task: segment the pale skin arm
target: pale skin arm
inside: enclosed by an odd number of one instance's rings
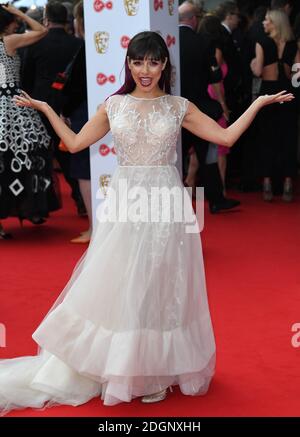
[[[100,107],[96,114],[86,123],[78,134],[74,133],[47,103],[37,100],[31,99],[29,95],[24,92],[23,91],[21,96],[14,96],[14,102],[19,106],[24,106],[31,107],[42,112],[48,119],[54,130],[61,139],[69,151],[69,152],[74,153],[78,152],[90,146],[106,135],[106,134],[110,129],[109,122],[104,104],[100,106]]]
[[[254,75],[258,77],[259,77],[262,75],[264,63],[264,54],[262,46],[258,43],[256,43],[256,49],[255,47],[256,52],[256,56],[251,62],[251,69]]]
[[[283,91],[275,95],[271,95],[261,96],[253,102],[250,106],[240,117],[237,121],[225,129],[220,126],[219,124],[199,110],[193,103],[189,103],[187,111],[184,118],[182,126],[197,136],[209,142],[230,147],[235,143],[251,124],[259,110],[265,106],[271,104],[288,102],[294,99],[293,94],[287,94]]]
[[[225,129],[221,127],[212,119],[199,110],[194,104],[190,103],[184,118],[182,126],[197,136],[207,141],[226,146],[230,148],[250,125],[259,110],[264,106],[275,103],[282,103],[290,101],[295,97],[291,94],[287,94],[283,91],[275,95],[271,95],[261,96],[255,101],[251,105],[238,120],[229,127]],[[93,144],[105,135],[110,129],[108,117],[104,105],[101,106],[94,117],[84,125],[80,132],[76,134],[68,127],[48,104],[44,102],[32,99],[23,91],[21,96],[14,96],[14,102],[19,106],[24,106],[31,107],[44,113],[57,134],[61,139],[71,153],[77,152]]]
[[[33,19],[29,17],[16,8],[11,5],[6,6],[2,5],[3,8],[14,15],[22,20],[30,27],[31,31],[21,34],[13,34],[5,36],[5,44],[7,52],[12,55],[15,53],[16,49],[30,45],[36,42],[46,35],[48,31],[45,27]]]

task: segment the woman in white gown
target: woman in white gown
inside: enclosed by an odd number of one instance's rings
[[[170,95],[170,78],[171,68],[168,50],[161,36],[153,32],[144,32],[135,36],[129,44],[126,61],[126,80],[119,92],[107,99],[95,115],[76,136],[46,103],[31,99],[27,94],[15,98],[16,105],[32,107],[44,113],[60,137],[71,152],[77,152],[96,142],[111,129],[118,158],[118,166],[111,180],[110,190],[98,216],[99,222],[85,256],[81,259],[65,289],[33,335],[40,348],[38,355],[0,361],[0,409],[2,413],[14,408],[34,407],[39,408],[55,404],[79,405],[99,395],[107,406],[141,397],[146,403],[165,399],[167,388],[177,384],[185,395],[198,395],[206,392],[214,372],[215,358],[215,344],[207,300],[201,246],[199,234],[187,233],[183,222],[157,222],[113,220],[103,220],[105,209],[113,208],[113,189],[117,193],[121,211],[129,201],[119,186],[120,180],[125,180],[129,188],[144,188],[149,195],[151,187],[183,188],[176,166],[176,142],[182,126],[211,142],[231,146],[247,128],[261,107],[270,103],[290,101],[294,96],[281,93],[275,96],[262,96],[229,128],[223,129],[184,98]]]

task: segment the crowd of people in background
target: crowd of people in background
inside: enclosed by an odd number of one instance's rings
[[[71,195],[75,202],[79,215],[87,215],[89,220],[88,229],[71,241],[75,243],[88,243],[91,233],[91,204],[89,155],[88,151],[73,156],[61,148],[59,139],[46,119],[31,111],[22,109],[23,123],[29,123],[25,130],[20,129],[19,109],[12,103],[12,96],[24,89],[37,99],[46,101],[77,131],[87,122],[87,94],[85,60],[83,2],[77,2],[74,9],[71,3],[54,2],[47,2],[46,7],[22,12],[12,6],[2,6],[0,10],[0,57],[5,69],[0,76],[0,93],[1,105],[0,109],[5,121],[1,126],[4,139],[8,130],[12,136],[11,141],[1,148],[0,165],[3,170],[0,175],[1,198],[0,203],[0,219],[16,215],[21,220],[27,219],[37,225],[45,222],[50,212],[61,207],[61,200],[58,182],[53,164],[55,160],[71,189]],[[41,137],[49,139],[43,151],[43,157],[39,157],[42,145]],[[11,234],[5,232],[1,225],[0,238],[6,239],[11,238]],[[14,84],[7,95],[7,84]],[[39,117],[38,123],[32,124],[33,117]],[[35,27],[41,28],[40,34],[36,34]],[[42,168],[43,175],[37,172],[38,168]],[[46,178],[44,174],[46,168],[48,172]],[[17,167],[11,163],[18,163]]]
[[[4,5],[0,7],[0,113],[1,122],[0,143],[0,220],[13,216],[39,225],[46,221],[50,212],[61,208],[59,186],[53,163],[60,168],[69,186],[79,215],[88,215],[89,228],[71,241],[77,243],[88,243],[92,232],[90,169],[88,149],[74,155],[67,153],[47,120],[31,109],[21,110],[12,103],[12,97],[23,89],[34,98],[46,101],[77,133],[88,119],[84,35],[84,10],[82,1],[77,2],[74,9],[70,2],[49,1],[46,7],[26,10]],[[205,2],[197,0],[179,1],[181,84],[181,94],[224,127],[234,122],[258,95],[276,93],[283,89],[298,95],[295,79],[299,70],[295,67],[300,61],[300,13],[296,16],[293,0],[245,1],[225,1],[212,11],[205,10]],[[184,185],[193,187],[204,186],[211,214],[237,207],[240,202],[227,196],[228,188],[237,187],[244,191],[262,191],[263,200],[269,202],[278,194],[286,203],[294,200],[296,178],[299,166],[299,107],[297,97],[292,103],[268,106],[259,115],[253,125],[229,153],[229,149],[217,144],[208,143],[183,130],[182,140]],[[12,238],[0,225],[0,239]]]
[[[300,49],[300,15],[293,14],[294,1],[288,0],[272,0],[264,2],[246,1],[224,1],[213,11],[205,11],[203,1],[189,0],[180,3],[179,10],[181,53],[181,87],[183,95],[193,101],[205,112],[224,126],[233,122],[257,96],[277,92],[282,89],[292,92],[297,97],[299,93],[296,80],[299,75]],[[217,145],[207,144],[205,153],[200,157],[199,151],[200,145],[196,138],[187,138],[183,135],[184,145],[183,150],[187,185],[192,186],[204,184],[208,198],[212,194],[212,213],[216,204],[218,210],[233,206],[225,204],[219,189],[218,199],[215,188],[222,182],[224,196],[226,193],[226,186],[234,185],[244,191],[262,191],[263,199],[268,202],[272,201],[275,195],[281,195],[284,202],[293,202],[295,191],[295,183],[299,166],[299,100],[297,98],[287,105],[271,106],[260,113],[252,126],[230,152]],[[195,84],[197,77],[201,77],[202,98]],[[212,163],[218,164],[218,171],[214,168],[214,175],[212,179]],[[192,79],[193,87],[187,84]],[[204,180],[206,174],[210,175]],[[211,184],[215,190],[210,189]]]

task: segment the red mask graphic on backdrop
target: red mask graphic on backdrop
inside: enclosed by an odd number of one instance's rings
[[[99,73],[97,76],[97,83],[100,85],[104,85],[108,82],[113,83],[117,80],[116,79],[114,75],[110,75],[108,76],[103,73]]]
[[[94,2],[94,10],[97,12],[101,12],[105,9],[111,10],[113,7],[113,3],[112,1],[108,1],[96,0]]]
[[[121,43],[121,47],[125,49],[127,49],[130,41],[130,38],[128,36],[124,35],[125,36],[122,36],[120,41]]]
[[[155,11],[158,11],[159,9],[163,9],[163,0],[154,0],[153,5]]]
[[[115,156],[116,152],[115,150],[114,147],[111,147],[111,149],[108,145],[104,144],[101,144],[99,147],[99,151],[100,155],[104,157],[105,156],[106,156],[110,153],[114,154]]]
[[[171,45],[175,45],[176,41],[175,36],[167,35],[166,39],[166,43],[168,47],[173,46]]]

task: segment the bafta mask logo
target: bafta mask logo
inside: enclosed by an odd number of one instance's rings
[[[99,148],[99,152],[101,156],[105,157],[106,156],[110,153],[114,154],[115,156],[116,152],[114,147],[112,147],[110,148],[109,146],[105,144],[101,144]]]
[[[99,179],[99,182],[100,188],[104,196],[104,198],[106,198],[109,185],[110,184],[111,176],[110,174],[102,174]]]
[[[106,8],[106,9],[111,10],[113,7],[113,3],[114,2],[110,1],[94,0],[94,10],[97,12],[102,12],[102,10]]]
[[[175,9],[175,4],[174,6],[175,0],[168,0],[168,5],[169,15],[172,15],[170,16],[174,15]]]
[[[102,54],[106,53],[108,49],[109,43],[109,33],[104,31],[99,31],[94,33],[94,41],[97,53]]]
[[[139,7],[139,0],[124,0],[124,4],[125,10],[128,16],[133,16],[137,15]]]
[[[155,11],[157,12],[159,9],[163,9],[163,0],[154,0],[153,6]]]

